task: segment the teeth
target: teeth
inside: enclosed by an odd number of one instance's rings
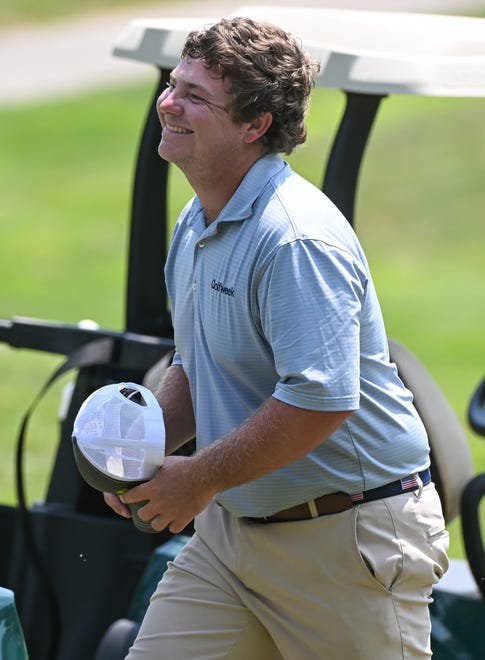
[[[166,128],[172,132],[178,133],[181,134],[188,134],[192,133],[192,131],[175,126],[167,124]]]

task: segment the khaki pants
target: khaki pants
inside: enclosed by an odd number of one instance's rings
[[[212,503],[196,522],[196,534],[170,565],[152,598],[137,638],[127,660],[336,660],[406,660],[431,657],[429,607],[432,588],[447,568],[448,535],[445,530],[439,499],[432,483],[418,493],[408,493],[360,505],[342,513],[296,522],[263,524],[235,518],[218,505]]]

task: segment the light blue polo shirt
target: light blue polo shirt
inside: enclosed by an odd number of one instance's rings
[[[266,476],[218,494],[217,501],[238,516],[264,516],[332,491],[353,493],[377,487],[429,466],[429,450],[426,432],[412,404],[411,393],[405,389],[389,359],[385,328],[366,259],[350,224],[322,192],[295,173],[279,155],[269,155],[255,163],[217,219],[206,228],[203,209],[197,197],[185,207],[174,230],[165,271],[175,331],[176,363],[182,364],[189,381],[195,412],[198,447],[205,447],[240,425],[270,396],[295,407],[324,411],[356,410],[334,434],[306,456]]]

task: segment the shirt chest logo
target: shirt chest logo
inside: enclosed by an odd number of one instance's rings
[[[231,297],[235,297],[235,291],[234,287],[227,287],[221,282],[214,279],[211,282],[211,288],[218,293]]]

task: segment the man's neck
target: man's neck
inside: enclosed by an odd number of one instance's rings
[[[214,222],[236,191],[244,177],[251,168],[264,154],[259,151],[253,155],[253,157],[238,165],[232,163],[226,164],[223,170],[219,174],[212,172],[207,177],[207,173],[192,176],[190,172],[186,172],[185,176],[199,198],[204,209],[207,225]]]

